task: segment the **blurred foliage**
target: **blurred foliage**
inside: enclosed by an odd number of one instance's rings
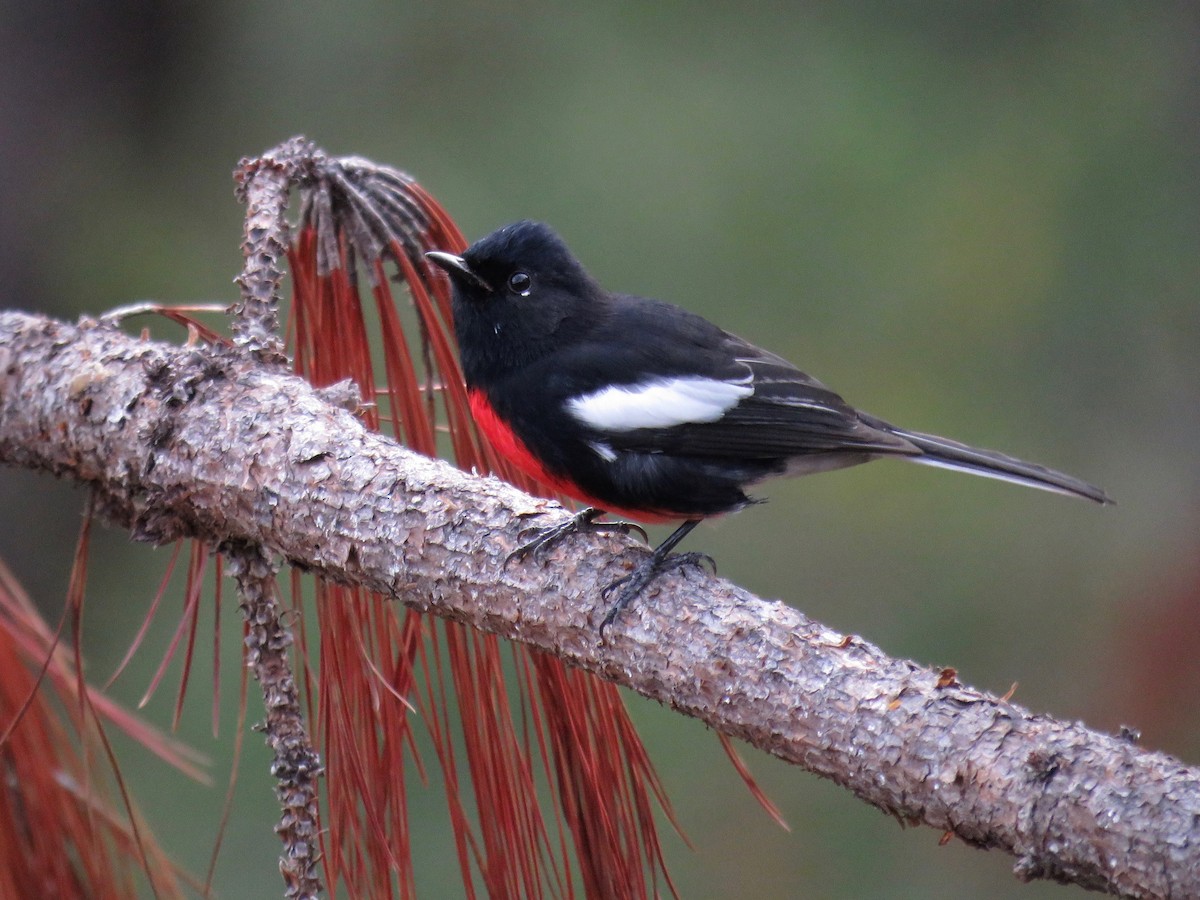
[[[1019,680],[1018,701],[1058,716],[1144,729],[1144,743],[1200,761],[1200,723],[1194,701],[1200,645],[1200,598],[1195,562],[1200,530],[1200,303],[1199,7],[1185,3],[1063,3],[595,4],[191,3],[6,4],[0,13],[0,157],[6,174],[0,216],[2,304],[74,316],[142,298],[184,302],[233,298],[241,219],[228,174],[238,158],[303,132],[334,153],[359,153],[412,171],[473,238],[517,217],[549,220],[606,286],[677,301],[791,358],[859,405],[906,426],[943,433],[1057,466],[1105,486],[1120,504],[1109,508],[893,463],[769,486],[771,503],[697,532],[689,546],[714,553],[725,575],[904,656],[957,667],[964,681],[1002,692]],[[1067,887],[1018,885],[1005,857],[938,843],[931,830],[903,830],[830,785],[754,753],[748,759],[795,829],[786,835],[766,820],[698,724],[635,700],[632,705],[698,852],[673,843],[673,869],[685,897],[759,896],[1024,898],[1066,896]],[[46,479],[0,470],[0,551],[49,610],[60,607],[82,495]],[[87,639],[97,672],[112,671],[153,593],[164,555],[111,535],[95,548]],[[251,738],[217,884],[225,897],[276,895],[274,806],[260,742]],[[134,754],[126,765],[165,844],[193,870],[204,871],[222,797]],[[418,876],[432,897],[456,889],[451,846],[432,797]],[[235,705],[228,701],[215,742],[195,686],[183,735],[216,757],[232,745]],[[114,690],[122,701],[140,696],[156,657],[143,649],[142,669],[125,674]],[[165,724],[172,700],[163,692],[147,712]],[[231,698],[239,675],[229,655],[222,669]]]

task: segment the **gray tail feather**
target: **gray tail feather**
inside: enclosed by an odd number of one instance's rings
[[[993,451],[976,448],[938,436],[907,431],[867,418],[868,423],[875,427],[881,427],[907,440],[920,450],[922,454],[905,457],[913,462],[967,472],[1063,494],[1081,497],[1102,504],[1114,503],[1102,489],[1070,475]]]

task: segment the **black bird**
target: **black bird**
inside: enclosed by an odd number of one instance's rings
[[[593,522],[604,511],[644,521],[684,520],[638,569],[605,589],[603,599],[623,588],[601,624],[601,633],[665,566],[705,558],[700,554],[669,555],[676,545],[704,518],[738,510],[752,502],[745,489],[773,476],[811,474],[889,457],[960,470],[1108,504],[1104,491],[1072,476],[988,450],[897,427],[851,407],[842,398],[782,358],[725,331],[701,317],[669,303],[607,291],[591,278],[557,234],[544,224],[524,221],[508,225],[475,243],[460,256],[437,251],[426,254],[452,281],[454,323],[473,415],[496,449],[536,481],[588,504],[568,525],[548,530],[516,553],[522,556],[579,529],[622,527]]]

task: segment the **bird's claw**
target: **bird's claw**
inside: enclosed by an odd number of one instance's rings
[[[682,554],[678,554],[675,558],[680,566],[689,564],[693,564],[698,566],[705,565],[709,568],[714,576],[718,574],[717,567],[715,560],[711,555],[701,552],[689,552]]]
[[[649,538],[648,534],[645,529],[636,523],[624,521],[618,521],[609,523],[593,523],[596,529],[602,531],[619,533],[626,536],[635,533],[640,537],[643,542],[648,542]]]
[[[533,535],[533,539],[524,543],[507,556],[505,562],[505,567],[516,561],[520,561],[532,556],[540,560],[542,552],[551,544],[569,533],[568,526],[564,525],[548,528],[531,528],[522,530],[518,535],[518,539],[523,539],[527,536]]]
[[[637,524],[623,521],[613,522],[595,522],[596,518],[602,515],[604,511],[589,507],[577,513],[568,521],[560,525],[547,528],[530,528],[522,530],[517,539],[523,539],[527,536],[533,537],[508,555],[505,561],[505,567],[515,561],[521,561],[531,556],[540,560],[543,552],[563,538],[573,533],[590,532],[618,533],[628,535],[635,532],[641,535],[643,541],[648,539],[647,533]]]
[[[601,640],[603,640],[606,629],[613,624],[620,613],[658,576],[666,571],[680,568],[690,565],[708,565],[716,575],[715,559],[699,551],[669,555],[661,558],[652,557],[630,573],[612,582],[600,591],[600,599],[605,603],[619,587],[623,589],[602,620],[598,629]]]

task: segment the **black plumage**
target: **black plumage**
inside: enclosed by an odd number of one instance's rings
[[[738,509],[751,501],[745,489],[771,476],[807,474],[894,456],[1105,502],[1105,492],[1072,476],[995,452],[896,427],[851,407],[839,396],[780,357],[731,334],[699,316],[666,302],[608,292],[593,280],[551,228],[536,222],[517,222],[481,239],[460,256],[433,252],[429,258],[448,273],[454,285],[454,321],[465,376],[477,417],[493,441],[536,478],[599,507],[654,519],[683,518],[686,524],[655,554],[651,573],[628,584],[617,607],[624,605],[661,567],[666,553],[701,518]]]

